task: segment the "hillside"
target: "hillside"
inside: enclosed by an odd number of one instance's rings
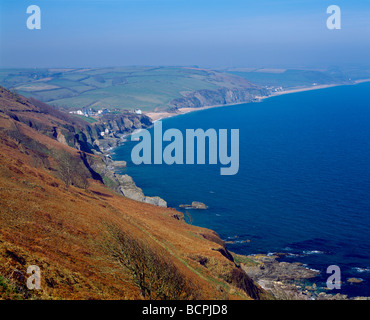
[[[93,164],[102,162],[102,157],[72,147],[62,138],[85,127],[85,123],[38,103],[0,88],[0,299],[231,299],[259,299],[268,297],[264,290],[254,283],[235,261],[217,234],[212,231],[185,223],[182,214],[173,209],[137,202],[124,197],[107,187],[101,172],[95,171]],[[26,288],[27,268],[31,265],[37,265],[41,270],[41,289],[32,291]],[[137,276],[138,266],[146,276],[144,281]],[[60,135],[52,134],[51,128]]]
[[[9,89],[14,90],[27,97],[32,97],[57,107],[69,110],[75,110],[83,108],[92,108],[96,109],[107,108],[114,110],[132,110],[138,108],[144,111],[156,111],[188,107],[208,106],[252,101],[256,95],[260,96],[266,94],[266,90],[251,83],[244,78],[227,73],[205,69],[184,67],[114,67],[110,68],[70,69],[0,69],[0,84]]]
[[[127,112],[103,115],[98,120],[93,123],[89,123],[78,117],[59,111],[52,107],[33,98],[26,98],[0,87],[0,100],[2,112],[9,116],[15,120],[26,124],[39,132],[70,146],[86,152],[100,154],[109,148],[116,146],[123,135],[131,132],[136,129],[146,128],[152,124],[149,118],[144,115],[138,115],[134,113]],[[105,134],[107,129],[110,134]]]
[[[359,74],[352,70],[341,70],[337,68],[333,68],[326,70],[293,69],[245,68],[232,68],[224,71],[246,79],[261,87],[276,88],[282,87],[284,90],[289,89],[306,87],[310,87],[314,85],[349,84],[352,84]],[[367,78],[365,71],[363,73],[363,78]]]

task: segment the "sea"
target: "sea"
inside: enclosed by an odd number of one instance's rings
[[[239,129],[240,157],[239,173],[231,176],[220,175],[221,164],[167,165],[136,165],[131,162],[131,151],[137,141],[128,141],[113,151],[113,160],[126,160],[129,164],[118,173],[131,175],[138,186],[149,196],[160,196],[168,202],[168,206],[184,211],[179,205],[199,201],[207,204],[208,210],[189,210],[192,224],[214,230],[225,240],[230,251],[243,255],[258,254],[286,253],[280,261],[299,262],[308,268],[320,271],[320,275],[312,280],[318,288],[324,290],[329,274],[326,269],[332,265],[339,266],[341,273],[341,288],[324,292],[331,294],[345,294],[350,297],[361,296],[370,296],[370,82],[354,85],[340,86],[271,97],[258,102],[202,110],[162,120],[163,130],[175,128],[183,132],[187,129]],[[360,278],[362,283],[349,283],[348,278]]]

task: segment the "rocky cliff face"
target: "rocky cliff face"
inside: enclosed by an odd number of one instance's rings
[[[234,104],[239,103],[245,103],[254,101],[258,96],[264,96],[269,94],[268,90],[257,86],[251,86],[246,88],[229,88],[223,87],[216,90],[201,90],[190,93],[185,96],[185,97],[172,100],[170,103],[170,107],[173,109],[186,108],[190,107],[193,108],[198,108],[207,106],[222,105]]]
[[[130,199],[142,202],[151,204],[162,207],[167,207],[167,202],[159,197],[157,196],[151,197],[145,196],[141,188],[138,188],[131,177],[127,175],[121,175],[117,177],[120,184],[119,189],[120,193]]]
[[[130,133],[136,129],[147,128],[152,124],[150,120],[147,116],[128,112],[119,114],[105,115],[100,117],[98,121],[92,124],[66,113],[59,111],[44,103],[32,98],[28,99],[19,95],[15,94],[0,86],[0,112],[5,114],[13,119],[26,125],[49,137],[69,146],[88,153],[101,154],[105,152],[109,149],[118,145],[122,136]]]
[[[80,149],[92,152],[96,154],[103,153],[119,145],[123,136],[133,132],[135,130],[149,127],[152,123],[148,117],[144,115],[139,115],[131,113],[121,113],[123,114],[110,115],[106,115],[100,118],[98,122],[85,126],[85,128],[79,132],[78,137],[75,136]],[[78,145],[76,145],[77,149]]]
[[[146,128],[152,124],[151,120],[146,116],[132,113],[111,114],[102,116],[97,122],[91,124],[65,113],[59,111],[42,102],[32,99],[27,99],[0,87],[0,114],[4,114],[17,122],[21,123],[36,130],[40,133],[45,135],[59,142],[64,145],[69,146],[81,151],[82,159],[85,165],[96,180],[99,180],[115,191],[131,199],[163,207],[167,207],[167,202],[158,197],[149,197],[144,195],[142,191],[128,175],[122,176],[115,173],[115,168],[125,166],[125,161],[116,162],[106,155],[98,157],[94,157],[85,153],[91,154],[102,155],[111,148],[118,146],[121,142],[123,136],[128,134],[137,129]],[[11,136],[17,136],[17,131],[13,131]]]

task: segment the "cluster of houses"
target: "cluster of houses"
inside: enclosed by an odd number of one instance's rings
[[[82,108],[81,110],[71,111],[69,113],[80,115],[82,115],[86,117],[97,116],[109,113],[111,111],[106,108],[101,109],[97,111],[96,111],[91,108]]]
[[[80,115],[87,117],[90,117],[103,115],[111,112],[109,109],[105,108],[96,111],[91,108],[83,108],[80,110],[71,111],[68,113]],[[138,114],[142,114],[142,113],[141,109],[136,109],[135,108],[134,113]]]
[[[281,86],[277,87],[273,86],[265,86],[267,90],[268,89],[270,92],[280,92],[284,91],[283,87]]]

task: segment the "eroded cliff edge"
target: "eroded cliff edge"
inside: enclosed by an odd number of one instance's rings
[[[266,89],[258,86],[251,85],[247,87],[236,88],[232,88],[222,87],[216,90],[207,90],[207,89],[195,91],[187,94],[185,97],[174,99],[169,103],[170,109],[174,111],[181,108],[198,108],[212,106],[218,106],[252,102],[255,101],[259,97],[266,96],[271,93]]]

